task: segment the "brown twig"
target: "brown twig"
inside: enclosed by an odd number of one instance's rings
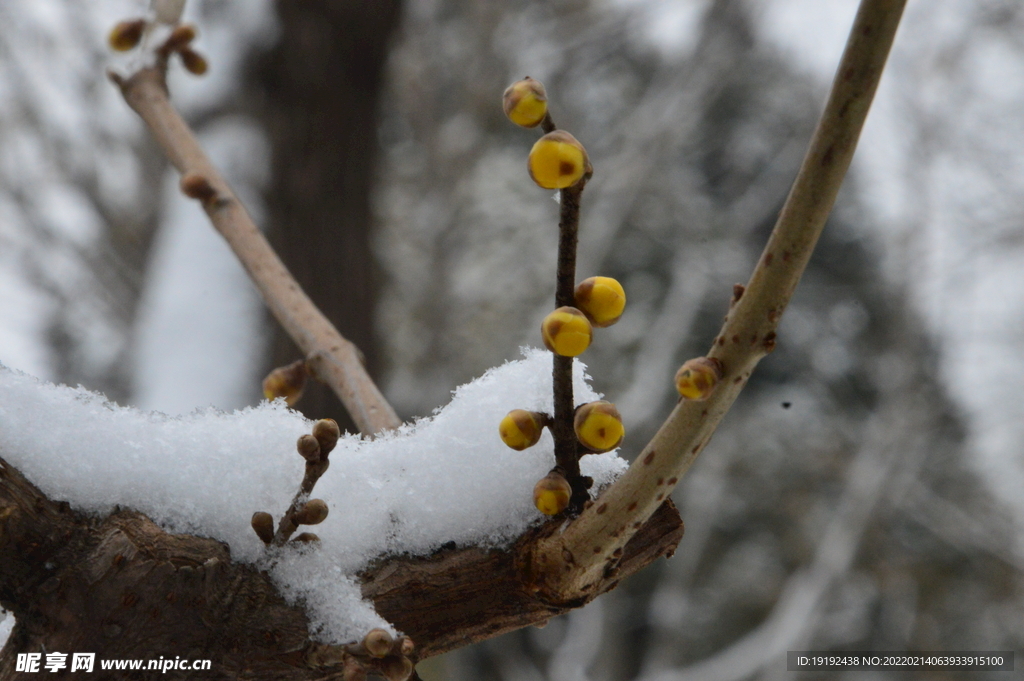
[[[316,377],[330,386],[345,406],[359,430],[368,435],[400,426],[400,420],[367,373],[359,357],[359,349],[341,335],[301,289],[255,224],[228,184],[211,163],[190,129],[170,101],[165,80],[166,58],[159,58],[156,66],[144,68],[126,79],[111,73],[111,79],[119,86],[126,101],[143,119],[171,162],[182,175],[182,189],[199,201],[216,229],[220,232],[239,259],[275,317],[307,357],[307,362]]]
[[[329,454],[335,447],[340,436],[340,430],[334,419],[321,419],[315,423],[311,434],[301,436],[296,443],[297,452],[306,460],[303,479],[291,503],[279,522],[276,532],[269,539],[261,534],[254,521],[253,527],[266,543],[279,546],[285,544],[301,524],[317,524],[325,519],[327,514],[327,505],[321,500],[310,500],[309,496],[318,481],[329,467]]]
[[[809,260],[850,163],[897,28],[906,0],[862,0],[826,105],[802,165],[773,232],[743,294],[737,297],[708,356],[723,363],[723,379],[706,401],[682,400],[628,470],[563,532],[537,544],[532,569],[541,574],[537,584],[546,597],[558,603],[591,592],[609,569],[614,569],[617,552],[661,504],[704,447],[761,358],[773,349],[778,322]]]
[[[554,416],[550,426],[554,442],[556,464],[572,487],[573,491],[569,509],[573,512],[578,512],[590,497],[580,477],[578,443],[573,429],[574,399],[572,379],[574,359],[553,353],[553,382]],[[560,205],[559,238],[556,283],[556,307],[575,306],[575,294],[576,260],[581,198],[586,179],[578,184],[560,191]]]

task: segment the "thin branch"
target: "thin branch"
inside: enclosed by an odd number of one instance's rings
[[[534,559],[535,586],[556,603],[594,590],[607,570],[614,569],[617,552],[670,493],[704,447],[761,358],[773,349],[777,326],[817,242],[851,160],[897,28],[906,0],[862,0],[825,108],[799,172],[771,236],[746,288],[738,288],[724,325],[708,356],[720,361],[724,368],[721,382],[706,401],[682,400],[625,474],[563,531],[538,544]]]
[[[400,425],[400,420],[368,375],[355,345],[342,336],[302,290],[257,227],[228,184],[210,162],[187,124],[173,106],[168,95],[163,64],[145,68],[126,79],[110,76],[120,87],[126,101],[143,119],[173,165],[192,186],[182,189],[200,201],[214,226],[226,240],[246,270],[273,314],[307,357],[307,361],[315,376],[330,386],[343,403],[362,433],[371,434]]]
[[[554,417],[550,427],[554,441],[556,463],[574,490],[569,507],[575,511],[580,509],[589,496],[580,476],[578,443],[573,427],[573,418],[575,406],[572,379],[574,359],[553,353],[553,383]],[[556,280],[556,307],[575,306],[576,261],[581,198],[586,179],[578,184],[560,191],[560,210],[558,254]]]

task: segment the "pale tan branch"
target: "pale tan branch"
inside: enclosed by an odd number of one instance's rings
[[[127,79],[111,76],[121,89],[126,101],[143,119],[171,162],[182,173],[184,193],[199,200],[214,226],[226,240],[252,279],[272,313],[303,352],[316,377],[328,384],[338,396],[361,431],[368,435],[400,425],[400,421],[366,371],[357,348],[340,334],[303,291],[259,230],[231,188],[211,163],[188,126],[169,100],[163,67],[159,66],[142,69]]]
[[[775,332],[783,312],[809,260],[849,166],[905,5],[905,0],[862,0],[827,102],[799,172],[771,236],[746,288],[738,287],[729,314],[708,355],[723,363],[723,379],[706,401],[682,400],[630,468],[565,530],[539,543],[534,558],[534,573],[543,575],[540,588],[556,603],[590,592],[616,564],[618,551],[672,491],[710,438],[761,358],[774,348]]]

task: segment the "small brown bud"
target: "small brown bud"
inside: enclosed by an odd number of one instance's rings
[[[184,24],[176,27],[169,36],[164,44],[164,49],[171,51],[179,50],[190,44],[197,36],[197,31],[195,26],[190,24]]]
[[[251,521],[251,525],[256,534],[265,544],[269,544],[273,540],[274,534],[274,523],[273,518],[269,513],[260,511],[253,514]]]
[[[296,524],[309,525],[314,525],[322,522],[326,519],[329,510],[327,505],[322,499],[311,499],[294,515],[293,519]]]
[[[378,658],[383,658],[389,654],[393,642],[393,638],[390,633],[381,628],[374,628],[368,632],[364,638],[362,643],[364,647],[371,656]]]
[[[414,670],[414,665],[408,658],[395,656],[389,656],[382,660],[380,666],[380,671],[388,681],[407,681],[411,676]]]
[[[320,447],[321,457],[326,458],[330,452],[334,449],[340,436],[340,429],[336,421],[329,419],[319,419],[314,425],[312,432],[313,436],[318,440]]]
[[[264,395],[268,401],[283,397],[288,405],[293,407],[302,396],[308,377],[308,371],[304,360],[299,360],[285,366],[273,369],[264,379],[262,384]]]
[[[319,443],[313,435],[305,434],[298,438],[297,443],[297,450],[304,459],[309,462],[316,462],[320,461],[321,455],[321,448]]]
[[[208,65],[206,59],[196,51],[188,47],[184,47],[179,52],[183,63],[186,69],[191,73],[198,76],[205,74],[208,69]]]
[[[399,653],[403,656],[410,657],[415,651],[415,644],[411,638],[404,636],[400,638],[399,647]]]
[[[344,661],[342,677],[343,681],[366,681],[367,677],[367,672],[354,656],[347,656]]]
[[[180,188],[183,194],[193,199],[201,201],[205,203],[216,197],[216,191],[205,176],[194,172],[188,172],[183,175],[180,181]]]
[[[108,36],[108,41],[109,45],[113,50],[122,52],[130,50],[137,46],[141,40],[146,26],[146,21],[143,19],[135,19],[120,22],[115,25]]]
[[[291,541],[295,542],[306,543],[320,542],[321,541],[318,535],[308,532],[304,532],[295,536]]]

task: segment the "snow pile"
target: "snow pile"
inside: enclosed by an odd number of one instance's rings
[[[506,363],[456,391],[450,404],[429,417],[372,442],[345,435],[331,455],[332,464],[313,492],[330,505],[329,519],[315,528],[323,547],[303,554],[289,553],[269,569],[288,598],[304,598],[317,638],[326,642],[343,643],[384,622],[361,598],[351,576],[380,554],[425,554],[445,544],[502,546],[510,542],[541,517],[532,504],[532,485],[553,466],[553,443],[547,431],[537,446],[521,453],[506,448],[497,436],[497,423],[512,408],[551,411],[551,354],[528,349],[523,360]],[[177,417],[120,407],[87,390],[45,384],[24,374],[0,367],[0,455],[17,467],[49,496],[88,512],[107,513],[116,503],[142,511],[168,530],[209,536],[228,543],[235,559],[254,561],[264,559],[264,548],[248,524],[254,511],[268,511],[278,518],[289,503],[302,477],[303,461],[295,450],[295,439],[311,430],[312,423],[277,402],[228,414],[211,409]],[[615,453],[584,457],[582,469],[601,486],[627,466]],[[574,382],[578,403],[599,398],[586,383],[584,369],[577,361]]]

